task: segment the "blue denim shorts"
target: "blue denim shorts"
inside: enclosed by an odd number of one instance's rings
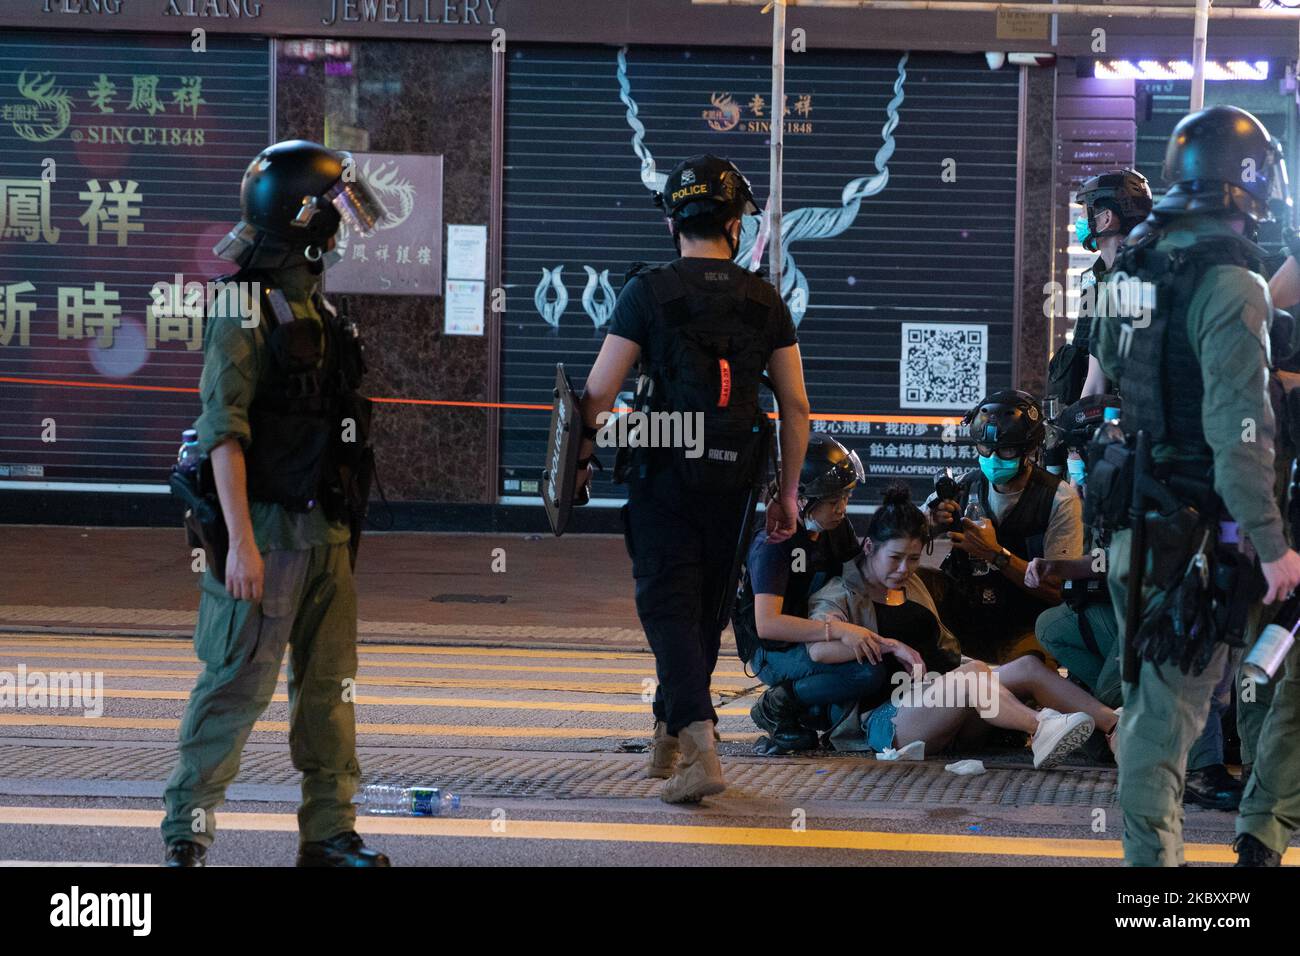
[[[870,711],[862,719],[862,724],[866,732],[868,745],[877,753],[893,747],[895,736],[894,719],[898,712],[897,707],[887,700]]]

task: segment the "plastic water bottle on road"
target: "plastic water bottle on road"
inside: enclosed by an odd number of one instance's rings
[[[445,811],[457,810],[460,806],[460,797],[443,791],[435,787],[403,787],[388,785],[372,784],[363,788],[359,802],[365,813],[373,815],[416,816],[439,816]]]

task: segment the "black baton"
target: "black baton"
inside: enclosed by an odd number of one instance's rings
[[[768,460],[774,430],[768,420],[763,426],[760,452],[754,478],[749,492],[728,575],[725,581],[717,614],[717,623],[719,630],[724,629],[730,621],[735,605],[742,567],[758,502],[765,485]]]
[[[1150,455],[1150,441],[1148,433],[1144,430],[1137,432],[1133,480],[1129,517],[1132,528],[1127,586],[1122,681],[1135,685],[1139,683],[1140,663],[1136,643],[1140,622],[1142,606],[1141,595],[1144,577],[1146,545],[1145,509],[1147,474]]]

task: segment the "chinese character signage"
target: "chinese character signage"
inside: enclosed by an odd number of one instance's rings
[[[741,132],[767,135],[771,132],[771,122],[775,112],[771,107],[765,93],[755,93],[751,96],[742,96],[743,107],[732,93],[713,91],[710,96],[710,107],[703,110],[701,116],[709,129],[718,132]],[[785,134],[805,134],[814,132],[812,116],[813,108],[813,94],[801,94],[785,98],[784,110]]]
[[[442,280],[442,186],[443,156],[354,152],[358,172],[385,206],[387,216],[377,224],[375,234],[364,239],[341,232],[337,250],[343,258],[328,270],[325,281],[327,292],[438,296]]]
[[[239,218],[239,185],[247,163],[269,140],[268,42],[211,37],[203,54],[185,44],[121,35],[10,33],[0,36],[0,410],[0,480],[93,481],[115,486],[163,483],[181,432],[197,415],[204,309],[156,307],[176,290],[205,282],[234,268],[212,254],[212,247]]]

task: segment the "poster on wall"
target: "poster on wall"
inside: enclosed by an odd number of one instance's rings
[[[452,279],[448,278],[446,282],[445,309],[445,335],[471,335],[480,336],[484,334],[484,293],[485,283],[481,281]]]
[[[486,280],[487,227],[483,225],[464,225],[448,224],[447,274],[449,278],[471,280]]]
[[[271,139],[267,40],[209,37],[206,54],[132,35],[8,32],[0,37],[0,482],[117,490],[163,486],[181,435],[199,413],[197,387],[202,364],[203,308],[209,281],[233,270],[211,250],[239,218],[239,190],[245,167]]]
[[[326,272],[326,288],[329,293],[353,293],[437,296],[442,283],[442,243],[443,156],[425,155],[354,152],[358,172],[385,206],[386,215],[369,238],[350,236],[346,227],[340,230],[336,251],[343,257]]]

